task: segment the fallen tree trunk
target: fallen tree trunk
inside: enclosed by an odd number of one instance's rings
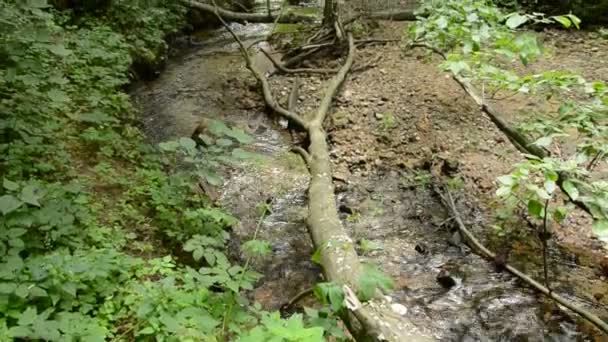
[[[246,63],[247,67],[261,84],[265,100],[269,106],[279,114],[290,120],[302,128],[308,133],[310,144],[307,151],[301,148],[296,149],[306,162],[310,171],[308,228],[314,244],[320,253],[323,270],[326,280],[343,286],[345,294],[345,304],[349,314],[344,317],[345,322],[358,341],[409,341],[418,342],[435,340],[423,334],[408,320],[401,316],[398,310],[380,293],[372,300],[364,304],[360,303],[354,294],[359,288],[360,280],[362,276],[361,265],[352,240],[346,233],[338,214],[332,178],[331,163],[326,133],[323,128],[323,123],[329,111],[332,101],[353,65],[355,50],[354,40],[351,34],[347,34],[348,54],[344,63],[335,76],[330,80],[319,108],[312,119],[306,120],[288,109],[281,108],[272,96],[268,81],[264,75],[253,64],[248,52],[238,37],[225,22],[218,12],[214,12],[238,44]],[[353,323],[355,317],[362,329],[358,329]]]
[[[280,23],[314,22],[315,18],[308,15],[300,15],[292,13],[275,15],[277,14],[259,13],[254,13],[236,12],[217,7],[217,12],[223,19],[231,21],[245,21],[255,23],[273,23],[276,21]],[[216,13],[216,8],[214,5],[192,0],[180,0],[183,4],[189,7],[208,12]]]

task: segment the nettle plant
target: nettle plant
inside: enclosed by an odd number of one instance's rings
[[[551,221],[563,222],[573,205],[561,205],[560,187],[569,200],[583,202],[590,210],[595,220],[593,230],[603,240],[608,242],[608,204],[606,192],[607,181],[593,179],[592,169],[606,158],[608,132],[606,128],[608,99],[606,83],[600,82],[589,82],[579,75],[568,72],[553,70],[535,74],[521,76],[512,70],[516,60],[525,66],[539,58],[545,50],[534,34],[523,32],[519,33],[515,30],[526,23],[539,24],[558,23],[566,28],[579,27],[580,21],[575,15],[569,15],[546,17],[540,13],[526,14],[513,13],[504,14],[490,2],[445,0],[441,1],[426,1],[420,9],[419,21],[409,29],[409,36],[414,44],[423,44],[446,55],[446,60],[442,65],[443,69],[459,77],[480,85],[483,99],[496,99],[497,94],[525,94],[542,96],[549,100],[557,98],[561,105],[557,113],[531,113],[518,128],[533,139],[533,144],[546,152],[544,157],[526,155],[527,160],[515,166],[511,174],[499,178],[500,187],[497,194],[503,205],[503,209],[499,214],[503,224],[500,230],[504,232],[509,221],[512,226],[515,213],[528,215],[546,229]],[[588,100],[580,101],[571,99],[570,94],[583,94]],[[574,143],[575,153],[565,154],[566,148]]]

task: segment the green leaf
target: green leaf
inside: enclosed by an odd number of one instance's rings
[[[572,200],[577,200],[579,196],[579,194],[578,190],[573,183],[567,180],[565,180],[562,184],[562,188],[568,195]]]
[[[196,142],[190,138],[184,137],[183,137],[179,139],[179,143],[184,149],[188,150],[192,150],[196,148]]]
[[[195,261],[199,261],[202,257],[204,252],[204,249],[202,248],[198,248],[194,250],[192,254]]]
[[[544,184],[544,187],[548,194],[553,194],[556,188],[556,184],[554,181],[550,180],[546,180]]]
[[[442,16],[438,18],[435,23],[439,29],[444,29],[448,26],[448,22],[445,16]]]
[[[535,200],[529,200],[528,203],[528,213],[532,216],[538,218],[542,218],[543,216],[543,212],[544,206],[539,202]]]
[[[247,134],[241,129],[232,129],[225,132],[226,135],[235,139],[240,143],[243,144],[249,144],[253,142],[253,138]]]
[[[508,186],[512,186],[514,183],[515,182],[513,176],[509,175],[505,175],[503,176],[497,177],[497,180],[503,185]]]
[[[68,48],[67,50],[63,44],[56,44],[54,45],[50,45],[48,46],[48,50],[54,54],[60,57],[65,57],[71,54],[71,52]]]
[[[159,148],[164,151],[167,152],[175,152],[180,145],[179,144],[177,141],[167,141],[169,142],[165,142],[159,143]]]
[[[18,285],[15,283],[9,283],[4,282],[0,283],[0,294],[11,294],[16,290]]]
[[[321,263],[321,251],[320,249],[316,249],[312,255],[311,257],[311,261],[316,264],[320,265]]]
[[[36,185],[32,184],[28,184],[23,188],[19,199],[25,203],[40,207],[40,203],[37,201],[42,197],[41,193],[41,189]]]
[[[222,122],[217,120],[213,120],[207,125],[208,131],[217,136],[222,136],[222,135],[231,130]]]
[[[510,15],[506,22],[506,24],[510,29],[514,29],[522,25],[528,21],[528,17],[527,16],[523,16],[517,13],[513,13],[515,14]]]
[[[24,203],[11,195],[4,195],[0,197],[0,211],[4,214],[2,215],[6,215],[14,211],[20,207]]]
[[[32,325],[36,319],[37,317],[37,311],[35,307],[29,306],[25,311],[21,313],[18,320],[18,324],[22,326]]]
[[[218,186],[222,185],[223,181],[222,180],[219,176],[212,172],[206,172],[204,176],[205,176],[206,181],[210,184],[214,186]]]
[[[69,97],[65,92],[58,89],[52,89],[47,92],[47,95],[52,102],[59,103],[59,104],[67,102],[70,98]]]
[[[564,16],[554,16],[553,19],[561,24],[566,28],[570,28],[570,27],[572,24],[569,18],[568,18]]]
[[[4,177],[3,183],[3,187],[7,190],[12,191],[16,191],[19,187],[18,183],[11,181],[5,178]]]
[[[534,145],[545,148],[551,145],[552,141],[552,137],[541,137],[533,143]]]
[[[499,197],[505,197],[511,194],[511,187],[509,186],[501,186],[496,192],[496,196]]]
[[[599,236],[604,238],[603,240],[604,242],[607,237],[608,239],[608,220],[605,219],[601,220],[597,220],[593,223],[592,227],[593,233]]]
[[[141,330],[136,333],[136,336],[143,335],[151,335],[155,333],[155,331],[153,327],[148,326],[148,327],[145,328]]]
[[[573,24],[574,24],[577,29],[580,29],[580,25],[581,21],[578,17],[573,14],[567,14],[566,17],[570,19]]]

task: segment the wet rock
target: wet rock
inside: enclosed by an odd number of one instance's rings
[[[456,285],[456,281],[449,271],[445,270],[441,270],[437,276],[436,279],[439,284],[443,287],[447,289],[448,289]]]

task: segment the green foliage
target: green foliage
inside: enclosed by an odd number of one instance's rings
[[[422,43],[449,56],[442,67],[456,75],[480,83],[485,95],[492,97],[499,92],[533,94],[557,99],[562,103],[556,114],[536,113],[528,115],[529,120],[519,125],[520,130],[534,137],[534,145],[550,150],[566,141],[575,141],[577,149],[574,155],[559,155],[541,160],[529,155],[526,162],[516,165],[513,172],[499,178],[500,186],[497,193],[503,204],[498,216],[501,222],[500,230],[503,234],[508,226],[517,226],[517,215],[525,211],[525,215],[540,221],[547,219],[561,222],[567,215],[569,208],[555,205],[559,178],[569,179],[560,184],[569,199],[581,201],[591,208],[595,220],[594,229],[600,236],[606,236],[603,228],[607,219],[608,204],[605,200],[605,181],[592,179],[590,171],[600,161],[605,159],[608,151],[608,133],[606,129],[608,106],[607,85],[603,82],[589,82],[579,75],[568,72],[554,70],[522,76],[513,71],[513,61],[517,60],[526,66],[541,56],[544,50],[534,35],[528,33],[516,34],[515,29],[527,23],[541,24],[558,23],[567,28],[579,28],[580,20],[572,14],[547,17],[539,13],[528,14],[512,13],[505,16],[490,2],[444,0],[439,3],[431,1],[425,2],[420,11],[427,15],[410,28],[409,35],[414,43]],[[591,98],[587,101],[574,101],[563,95],[576,91]]]
[[[235,341],[242,342],[275,341],[280,342],[315,342],[324,340],[323,336],[324,332],[323,328],[318,326],[305,328],[301,314],[296,314],[285,320],[281,319],[278,313],[271,313],[263,316],[261,320],[261,325],[256,327]]]
[[[393,279],[381,272],[375,265],[367,264],[362,264],[362,274],[359,281],[359,293],[357,294],[360,299],[364,301],[371,299],[376,291],[376,290],[380,290],[384,292],[390,291],[394,288],[394,284]]]
[[[253,140],[242,130],[214,121],[202,146],[187,138],[161,144],[158,149],[145,144],[135,122],[136,113],[125,90],[133,65],[158,65],[164,60],[167,47],[164,37],[182,27],[185,10],[177,1],[160,0],[143,2],[122,0],[63,2],[55,1],[56,10],[44,0],[28,1],[0,1],[0,106],[4,117],[0,124],[0,180],[0,340],[97,341],[113,340],[214,341],[243,337],[264,317],[260,330],[271,338],[280,336],[292,341],[322,340],[322,328],[305,328],[301,316],[286,321],[262,312],[247,301],[242,292],[252,289],[260,275],[245,266],[231,264],[225,250],[229,235],[225,229],[239,222],[198,190],[198,181],[221,184],[217,169],[255,157],[241,146]],[[250,257],[264,256],[271,250],[266,242],[254,239],[243,246]],[[162,256],[168,249],[174,254]]]

